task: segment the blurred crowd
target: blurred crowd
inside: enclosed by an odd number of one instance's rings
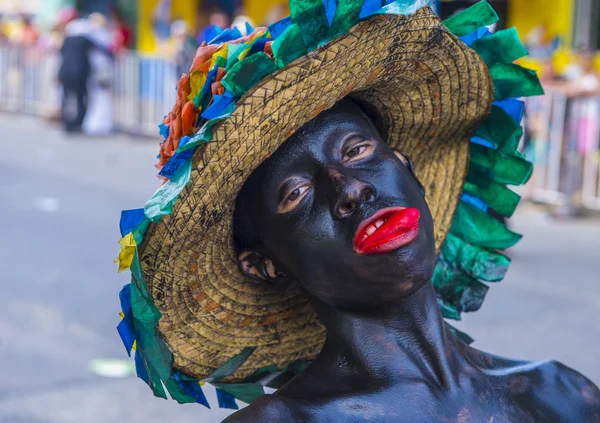
[[[116,9],[110,18],[100,13],[94,13],[81,17],[75,8],[65,7],[59,11],[51,27],[45,31],[38,27],[30,16],[24,15],[14,19],[3,18],[0,22],[0,39],[3,45],[10,48],[12,65],[18,69],[24,69],[25,73],[35,71],[29,64],[37,62],[36,58],[45,53],[54,53],[59,55],[60,63],[50,84],[55,87],[54,101],[57,109],[54,113],[61,119],[66,132],[70,133],[83,131],[92,135],[102,135],[111,133],[113,129],[113,116],[111,86],[113,79],[113,64],[115,56],[132,47],[133,32],[121,17]],[[26,78],[28,75],[14,75],[18,78]]]
[[[8,71],[15,74],[13,79],[19,79],[22,86],[28,85],[27,73],[36,72],[35,64],[41,62],[39,55],[51,53],[60,57],[60,62],[52,74],[52,81],[47,81],[56,87],[48,114],[62,120],[64,130],[69,133],[82,132],[92,135],[104,135],[113,132],[113,95],[115,76],[115,62],[121,55],[125,55],[134,48],[134,32],[116,9],[110,17],[99,13],[82,16],[73,7],[65,7],[59,11],[50,28],[40,28],[30,16],[0,17],[0,46],[9,47],[12,54]],[[221,31],[234,25],[245,35],[248,29],[247,24],[254,25],[242,7],[235,7],[233,15],[219,4],[210,4],[199,11],[195,25],[171,13],[171,1],[160,0],[155,8],[152,19],[152,28],[156,46],[154,56],[173,64],[177,76],[189,70],[199,44],[212,40]],[[287,2],[270,9],[260,24],[267,25],[277,21],[288,15]]]
[[[232,13],[228,12],[225,7],[217,4],[209,4],[200,10],[196,20],[195,28],[186,21],[177,17],[173,19],[168,8],[170,2],[165,0],[158,3],[155,11],[153,21],[154,34],[157,41],[157,54],[161,57],[174,61],[177,66],[177,73],[180,74],[188,70],[193,60],[197,47],[204,42],[208,42],[217,36],[224,29],[234,27],[238,29],[242,35],[247,35],[247,24],[253,27],[257,25],[267,26],[280,20],[289,15],[289,10],[286,2],[273,6],[266,14],[261,22],[254,22],[247,14],[243,6],[236,7]]]
[[[24,47],[36,47],[53,49],[60,49],[66,36],[70,23],[81,18],[74,7],[65,7],[58,12],[49,28],[39,28],[33,17],[29,15],[11,16],[0,16],[0,44]],[[106,17],[104,25],[109,33],[109,48],[114,53],[133,47],[133,34],[132,30],[119,13],[116,8],[111,17]],[[92,15],[88,15],[85,19]]]
[[[551,188],[565,195],[566,201],[553,213],[554,217],[572,217],[580,215],[582,210],[582,190],[586,181],[590,188],[588,193],[593,197],[600,198],[600,175],[598,164],[600,156],[600,73],[596,64],[597,50],[584,46],[580,46],[574,50],[570,63],[565,66],[557,66],[555,53],[558,48],[556,40],[544,40],[535,34],[529,39],[528,48],[531,54],[541,65],[539,76],[545,92],[545,96],[528,99],[526,107],[525,134],[523,148],[528,158],[534,161],[536,168],[535,172],[548,174],[552,157],[557,157],[553,171],[557,176],[558,185]],[[543,182],[537,187],[547,189],[548,185]],[[534,183],[529,185],[532,190],[536,188],[534,175]],[[588,180],[583,181],[587,172]]]

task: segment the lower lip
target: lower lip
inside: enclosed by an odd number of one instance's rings
[[[419,231],[419,223],[420,213],[415,209],[408,209],[404,207],[394,207],[381,210],[359,225],[354,242],[354,250],[359,254],[363,255],[388,253],[399,249],[411,243],[417,238]],[[366,227],[381,218],[386,219],[386,222],[371,236],[361,242],[357,241],[364,238]]]
[[[367,240],[362,246],[354,248],[357,253],[363,255],[388,253],[399,249],[413,242],[417,238],[419,231],[419,224],[417,221],[410,230],[405,232],[393,235],[386,239],[375,243],[369,244]]]

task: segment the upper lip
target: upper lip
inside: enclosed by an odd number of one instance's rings
[[[389,217],[400,211],[407,210],[407,207],[396,206],[398,207],[392,207],[384,208],[376,212],[372,215],[360,223],[355,234],[354,239],[354,243],[355,249],[360,248],[364,241],[365,233],[368,227],[376,223],[381,220],[387,221]],[[384,224],[382,223],[376,228],[378,229]]]

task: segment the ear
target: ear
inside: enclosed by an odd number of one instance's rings
[[[247,276],[253,279],[266,282],[278,291],[285,292],[295,287],[295,280],[286,273],[288,272],[282,271],[281,266],[277,266],[274,261],[261,250],[243,250],[238,256],[238,263],[242,272]]]
[[[416,175],[415,169],[412,161],[409,157],[396,148],[393,148],[394,153],[403,164],[408,168],[415,180],[418,184],[420,188],[423,195],[424,197],[425,195],[425,189],[419,180]]]

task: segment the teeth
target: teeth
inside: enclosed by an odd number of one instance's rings
[[[379,219],[374,223],[369,226],[365,232],[365,234],[362,239],[361,242],[363,242],[370,236],[387,221],[387,219]]]

